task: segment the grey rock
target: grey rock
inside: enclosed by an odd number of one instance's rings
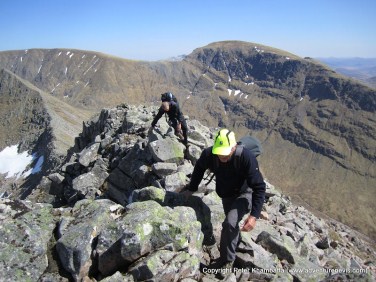
[[[132,107],[126,112],[125,117],[122,126],[122,131],[128,133],[134,133],[138,132],[143,129],[146,128],[146,123],[147,123],[151,122],[152,118],[151,116],[145,108],[143,109],[139,107]]]
[[[178,166],[177,170],[178,172],[182,172],[186,174],[187,175],[188,175],[192,174],[193,170],[194,167],[193,167],[192,163],[186,160],[185,159],[183,164]]]
[[[166,195],[166,191],[157,187],[150,186],[137,190],[135,190],[132,196],[132,202],[143,201],[147,201],[151,200],[156,202],[162,205],[164,204]]]
[[[112,236],[108,236],[108,232],[102,233],[99,237],[97,251],[99,261],[98,270],[104,274],[113,273],[118,268],[120,264],[126,265],[139,259],[143,256],[156,250],[162,248],[167,248],[176,251],[181,251],[186,249],[189,254],[193,256],[201,257],[201,246],[203,238],[200,223],[195,220],[196,216],[192,209],[185,207],[175,210],[167,207],[163,207],[153,201],[147,201],[143,202],[137,202],[127,206],[127,213],[118,220],[119,224],[117,228],[112,228],[113,231]],[[115,261],[111,258],[118,258]]]
[[[311,281],[309,282],[322,281],[327,275],[328,274],[324,272],[322,267],[313,263],[308,260],[304,259],[305,258],[296,257],[295,260],[295,264],[290,268],[289,269],[289,273],[294,277],[294,281],[302,281],[300,282]]]
[[[255,242],[259,244],[265,248],[267,250],[272,253],[277,255],[280,260],[286,260],[290,263],[294,265],[295,261],[291,251],[289,247],[285,245],[285,243],[277,237],[272,236],[272,235],[265,231],[262,231],[258,236]]]
[[[127,198],[129,198],[133,191],[134,190],[138,188],[132,177],[129,175],[124,173],[121,169],[117,168],[113,170],[106,181],[106,185],[108,188],[107,193],[117,202],[122,202],[117,200],[119,196]],[[115,194],[117,193],[121,193],[117,196]],[[123,194],[125,195],[120,195]]]
[[[76,191],[85,198],[95,199],[95,197],[102,193],[99,191],[105,180],[108,176],[108,173],[101,171],[97,169],[81,175],[75,178],[73,181],[72,185],[74,190]]]
[[[77,202],[72,211],[72,216],[63,224],[63,228],[60,228],[61,237],[57,240],[56,247],[60,259],[65,270],[69,272],[76,281],[82,279],[88,275],[92,262],[91,258],[93,242],[103,229],[105,229],[108,223],[112,221],[114,216],[114,212],[122,208],[109,200],[100,200],[96,201],[90,200],[82,200]]]
[[[134,282],[133,276],[129,274],[123,276],[119,270],[112,275],[105,278],[100,281],[105,282]]]
[[[83,150],[79,155],[79,160],[78,158],[79,163],[85,167],[89,166],[89,164],[93,162],[97,159],[99,147],[100,147],[100,143],[95,143],[91,145]]]
[[[189,182],[189,180],[183,172],[177,172],[170,175],[167,175],[164,180],[165,180],[165,188],[167,191],[174,192],[178,193],[183,190],[183,189]]]
[[[199,147],[194,145],[190,145],[188,148],[188,152],[187,156],[188,160],[190,160],[194,166],[195,162],[196,163],[200,156],[202,152],[202,149]]]
[[[160,162],[179,163],[183,161],[184,157],[184,149],[185,149],[184,145],[169,138],[165,138],[167,139],[153,141],[148,144],[148,147],[152,155],[155,162]]]
[[[1,215],[0,220],[1,227],[0,230],[0,269],[2,281],[37,281],[47,269],[48,265],[48,244],[53,234],[56,220],[52,214],[52,206],[47,204],[32,204],[17,200],[15,201],[1,199],[0,204]]]
[[[185,278],[192,277],[196,276],[199,271],[199,261],[197,257],[190,255],[184,252],[175,252],[167,250],[161,250],[152,254],[134,265],[130,268],[129,273],[134,277],[135,281],[155,280],[156,281],[178,281]]]
[[[279,261],[277,256],[267,251],[261,246],[251,241],[253,240],[245,239],[243,235],[243,240],[245,240],[245,244],[249,246],[252,251],[243,252],[245,251],[237,251],[236,264],[240,267],[245,268],[252,269],[253,267],[259,269],[277,269]]]
[[[157,162],[152,165],[152,169],[155,174],[159,177],[162,178],[176,171],[177,169],[177,164],[175,163],[169,163]]]

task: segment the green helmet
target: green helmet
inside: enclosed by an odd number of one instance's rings
[[[212,150],[212,153],[216,155],[222,155],[226,156],[230,154],[231,153],[231,149],[236,145],[235,133],[226,129],[221,129],[218,133],[215,138],[214,143]]]

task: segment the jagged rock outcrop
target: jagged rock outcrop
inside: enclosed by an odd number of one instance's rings
[[[7,281],[143,281],[147,280],[164,281],[217,281],[217,276],[201,267],[219,255],[218,246],[223,215],[220,198],[216,195],[213,181],[207,187],[202,183],[198,191],[187,200],[178,193],[188,181],[194,162],[202,148],[211,144],[213,131],[194,120],[188,120],[190,146],[184,155],[185,148],[173,134],[173,129],[161,120],[157,129],[149,131],[149,123],[157,110],[153,107],[121,105],[115,108],[103,110],[97,119],[84,124],[84,129],[67,159],[58,171],[45,177],[41,183],[28,198],[31,202],[2,199],[0,203],[1,215],[0,241],[2,280]],[[268,184],[262,219],[258,220],[255,230],[242,234],[242,240],[238,248],[234,273],[228,274],[227,281],[337,281],[372,281],[375,277],[376,252],[373,246],[362,239],[357,232],[340,223],[319,218],[301,206],[295,206],[290,199]],[[150,144],[156,142],[172,145],[177,148],[169,151]],[[132,112],[132,125],[127,119]]]

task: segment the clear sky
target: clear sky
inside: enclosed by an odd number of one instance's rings
[[[376,57],[376,0],[219,0],[65,0],[0,0],[0,51],[39,48],[70,48],[97,51],[129,59],[146,60],[157,60],[191,53],[195,48],[202,47],[213,42],[227,40],[239,40],[257,43],[285,50],[302,57]]]

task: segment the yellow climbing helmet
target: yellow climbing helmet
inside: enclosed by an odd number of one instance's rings
[[[218,133],[215,138],[213,147],[212,148],[212,153],[216,155],[222,155],[226,156],[230,154],[231,150],[236,144],[235,133],[232,131],[227,130],[229,129],[221,129]]]

